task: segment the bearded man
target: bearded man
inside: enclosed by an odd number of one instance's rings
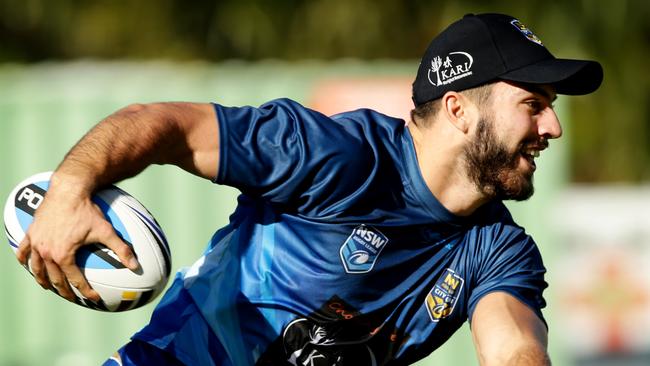
[[[100,241],[116,253],[124,264],[135,270],[138,264],[128,245],[121,241],[89,198],[100,187],[137,174],[150,164],[175,164],[193,174],[238,188],[242,193],[229,224],[214,234],[204,255],[191,267],[179,272],[147,324],[105,365],[406,365],[425,357],[441,345],[465,322],[469,321],[481,365],[548,365],[546,324],[542,314],[545,267],[534,241],[513,220],[502,200],[524,200],[532,195],[536,158],[563,132],[552,104],[558,94],[586,94],[597,90],[604,74],[598,62],[555,58],[532,31],[515,18],[500,14],[467,15],[434,38],[424,55],[413,85],[414,108],[410,124],[366,108],[329,117],[285,98],[257,107],[226,107],[218,104],[162,103],[129,106],[100,122],[71,150],[52,177],[50,188],[17,254],[23,264],[30,257],[36,281],[45,288],[55,287],[67,299],[75,299],[74,287],[89,300],[99,301],[74,262],[74,252],[82,245]]]

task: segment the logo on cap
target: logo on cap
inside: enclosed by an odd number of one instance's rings
[[[431,67],[428,71],[428,79],[430,83],[436,87],[449,84],[459,79],[472,75],[472,70],[473,58],[469,53],[463,52],[450,52],[444,59],[439,56],[434,57],[431,61]]]
[[[529,29],[522,23],[518,20],[517,19],[513,19],[510,23],[514,26],[529,40],[539,45],[543,46],[543,45],[540,39]]]

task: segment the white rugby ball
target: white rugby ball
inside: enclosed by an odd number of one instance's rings
[[[93,202],[99,207],[120,238],[130,245],[140,264],[140,269],[134,272],[125,267],[114,252],[100,243],[82,246],[76,253],[76,262],[92,287],[102,298],[97,304],[86,299],[72,286],[76,296],[75,303],[85,307],[101,311],[116,312],[134,309],[144,305],[154,299],[164,288],[170,275],[171,265],[170,252],[166,238],[160,226],[144,206],[126,192],[112,185],[95,193],[92,197]],[[49,187],[49,182],[52,172],[45,172],[29,177],[16,186],[10,194],[5,205],[4,214],[4,224],[9,243],[15,253],[33,219],[34,213],[42,201]]]

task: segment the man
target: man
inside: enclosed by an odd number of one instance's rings
[[[510,16],[496,14],[466,15],[435,38],[424,55],[413,85],[414,108],[411,124],[367,109],[328,117],[283,98],[257,108],[183,103],[132,105],[103,120],[71,150],[52,177],[50,189],[18,253],[19,262],[30,257],[36,280],[45,288],[56,287],[63,297],[73,300],[72,285],[90,299],[98,299],[74,263],[74,250],[87,243],[100,242],[112,249],[129,268],[137,269],[137,260],[88,198],[96,188],[137,174],[150,164],[175,164],[192,173],[242,190],[229,225],[216,232],[204,254],[192,267],[179,273],[145,327],[106,364],[233,365],[362,365],[409,364],[428,355],[448,339],[468,319],[481,365],[547,365],[547,328],[542,316],[545,269],[535,243],[513,220],[501,200],[529,198],[532,193],[536,158],[562,131],[552,105],[557,94],[587,94],[599,88],[603,70],[597,62],[555,59],[530,29]]]

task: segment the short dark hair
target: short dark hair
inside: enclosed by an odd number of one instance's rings
[[[410,113],[411,121],[417,125],[419,124],[423,127],[427,127],[434,116],[437,115],[442,107],[441,102],[441,98],[438,98],[415,107]],[[487,83],[482,85],[464,90],[459,92],[466,96],[479,106],[482,109],[488,105],[491,96],[493,83]]]

